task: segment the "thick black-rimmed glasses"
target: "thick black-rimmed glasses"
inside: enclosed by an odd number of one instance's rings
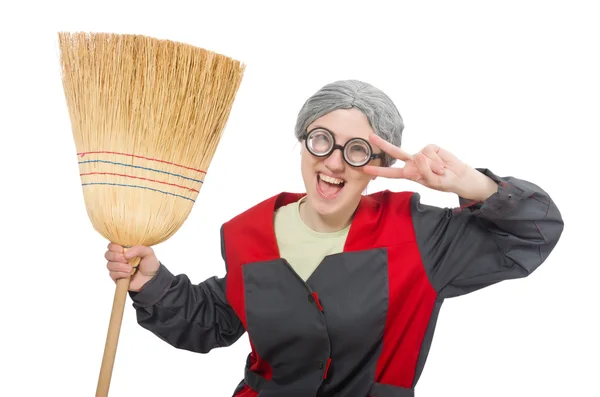
[[[326,129],[319,127],[308,132],[304,135],[305,143],[307,150],[313,155],[317,157],[328,157],[334,150],[339,149],[342,151],[344,160],[351,166],[356,167],[360,167],[366,165],[372,160],[378,158],[382,158],[382,154],[374,154],[372,147],[367,141],[361,138],[353,138],[347,141],[343,146],[335,143],[334,135]]]

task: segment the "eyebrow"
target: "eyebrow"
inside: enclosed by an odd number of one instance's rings
[[[332,135],[336,136],[337,134],[335,132],[328,128],[320,125],[316,125],[310,130],[319,129],[323,129],[329,131]]]

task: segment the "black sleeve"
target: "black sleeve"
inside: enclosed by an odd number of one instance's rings
[[[139,324],[176,348],[202,353],[208,353],[211,349],[231,345],[239,339],[245,332],[243,325],[236,314],[228,303],[225,296],[226,276],[222,278],[212,277],[196,285],[191,283],[187,276],[182,274],[175,276],[161,263],[158,273],[138,293],[130,292]]]
[[[482,203],[468,202],[460,197],[460,207],[452,209],[424,205],[419,202],[419,194],[414,194],[411,204],[412,215],[417,241],[426,270],[433,286],[440,296],[444,298],[463,295],[504,280],[526,277],[543,263],[554,248],[562,233],[564,223],[558,208],[546,192],[532,183],[511,177],[500,178],[487,169],[477,169],[498,183],[498,191]]]

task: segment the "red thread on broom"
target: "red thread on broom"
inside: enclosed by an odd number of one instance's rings
[[[162,163],[172,165],[186,169],[206,174],[206,171],[201,170],[193,168],[170,162],[163,160],[125,153],[118,152],[104,151],[93,151],[89,152],[85,152],[77,153],[78,156],[83,157],[89,154],[113,154],[126,156],[130,157],[143,159]]]
[[[115,173],[97,172],[91,172],[89,173],[81,173],[80,176],[97,175],[107,175],[120,176],[122,177],[138,179],[147,181],[159,183],[172,186],[181,188],[198,193],[199,193],[199,191],[195,189],[175,184],[157,180],[140,177],[133,176],[129,175]]]

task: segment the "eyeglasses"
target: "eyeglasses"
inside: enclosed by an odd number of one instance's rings
[[[317,157],[328,157],[334,150],[339,149],[342,151],[344,160],[351,166],[356,167],[364,166],[372,160],[378,158],[382,158],[382,154],[374,154],[371,145],[365,140],[361,138],[352,138],[343,145],[336,144],[332,133],[326,129],[319,127],[307,132],[304,137],[307,150],[313,155]]]

